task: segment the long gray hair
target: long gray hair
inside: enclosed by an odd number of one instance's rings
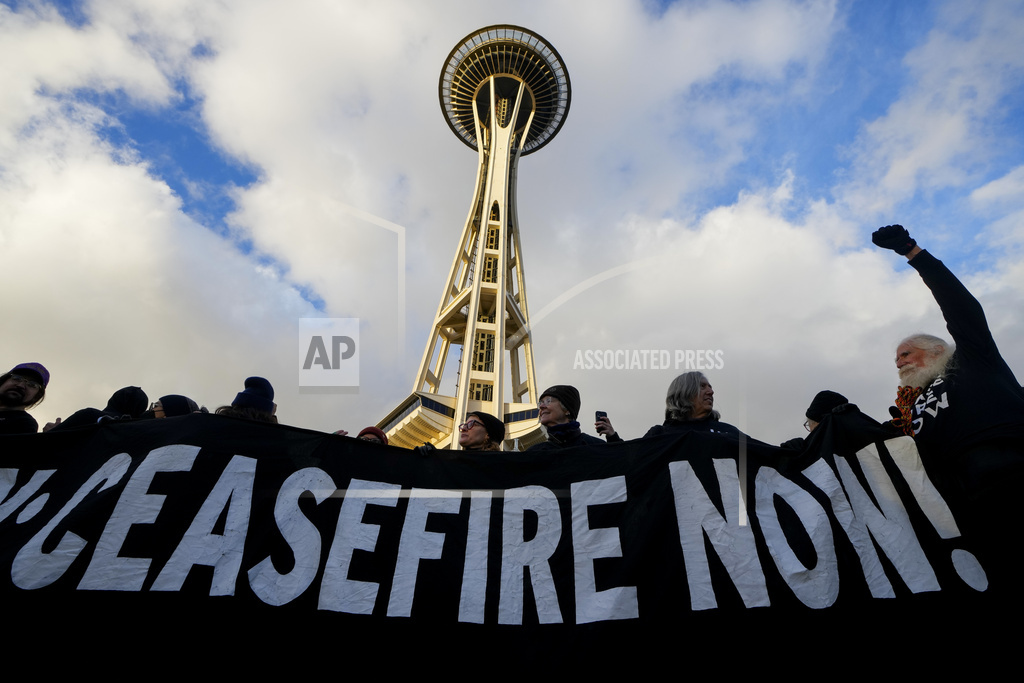
[[[700,390],[702,380],[706,381],[705,375],[697,370],[678,375],[670,384],[666,399],[666,409],[665,413],[666,421],[688,421],[693,419],[696,400]],[[720,413],[716,410],[712,410],[710,415],[713,420],[720,420]]]

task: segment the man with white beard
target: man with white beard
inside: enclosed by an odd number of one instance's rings
[[[914,436],[922,425],[922,420],[918,418],[916,426],[913,414],[915,404],[922,391],[938,378],[947,374],[952,365],[954,349],[950,343],[939,337],[922,333],[910,336],[901,341],[896,350],[896,365],[900,381],[897,392],[896,409],[890,409],[893,416],[892,424],[908,435]]]
[[[983,480],[994,474],[990,469],[1001,469],[999,462],[1011,466],[1019,460],[1024,468],[1024,395],[1016,378],[1000,354],[990,331],[981,305],[949,270],[929,253],[921,249],[901,225],[882,227],[871,236],[875,244],[904,254],[932,291],[945,319],[954,344],[932,335],[918,334],[904,339],[897,348],[896,362],[901,384],[897,401],[904,422],[893,421],[915,437],[920,450],[941,452],[944,459],[955,459],[968,488],[984,484]],[[986,450],[989,463],[970,462],[978,449]]]
[[[980,303],[939,260],[920,248],[901,225],[888,225],[872,233],[873,243],[906,256],[910,265],[917,270],[937,301],[955,345],[930,335],[918,334],[907,338],[897,347],[896,362],[901,380],[896,402],[900,414],[892,423],[914,437],[928,473],[951,503],[967,512],[957,517],[972,527],[976,538],[987,535],[987,542],[998,548],[1003,562],[1019,560],[1020,550],[1005,553],[1019,545],[1010,538],[1020,538],[1019,512],[1016,508],[1024,486],[1024,392],[996,346]]]
[[[936,378],[945,374],[953,354],[953,347],[941,338],[926,334],[917,334],[904,339],[896,349],[896,364],[900,380],[900,387],[926,387]]]

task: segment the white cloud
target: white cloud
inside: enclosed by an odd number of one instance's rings
[[[5,347],[10,357],[42,359],[54,376],[45,410],[51,416],[64,415],[87,404],[101,406],[113,390],[128,384],[141,384],[156,397],[165,393],[190,393],[205,401],[230,400],[230,396],[220,397],[222,373],[253,374],[260,367],[273,367],[277,349],[294,346],[294,334],[286,330],[309,306],[286,284],[259,271],[224,241],[181,215],[179,202],[163,184],[148,176],[143,165],[111,163],[109,150],[96,141],[88,128],[69,126],[37,129],[18,157],[8,160],[8,172],[19,182],[0,185],[0,228],[5,274],[24,286],[21,296],[7,296],[7,319],[19,333],[7,336]]]
[[[537,375],[541,384],[572,383],[584,390],[584,408],[609,410],[618,429],[635,437],[653,423],[663,408],[664,392],[677,370],[636,372],[573,371],[576,349],[655,349],[680,350],[722,349],[726,366],[706,372],[716,387],[718,404],[725,416],[761,438],[777,442],[796,434],[804,407],[818,390],[829,388],[841,391],[881,418],[895,385],[889,362],[895,343],[912,328],[942,324],[928,292],[910,269],[894,274],[891,254],[870,248],[836,253],[836,245],[851,228],[837,214],[815,206],[806,223],[793,223],[782,217],[788,208],[785,186],[759,194],[746,194],[735,205],[710,212],[697,226],[634,225],[632,229],[638,242],[657,245],[656,255],[648,253],[644,266],[578,296],[553,315],[559,333],[552,341],[550,324],[540,323],[534,332],[546,343]],[[593,396],[604,396],[603,405],[593,405]]]
[[[997,179],[975,189],[970,195],[970,199],[977,204],[982,206],[995,203],[1005,204],[1003,203],[1019,204],[1024,202],[1024,166],[1017,166],[1008,173]]]
[[[939,25],[930,32],[925,43],[908,53],[903,63],[912,81],[883,117],[868,123],[851,150],[854,160],[852,182],[840,192],[854,213],[877,216],[912,197],[915,192],[964,187],[977,180],[977,174],[1000,147],[999,138],[992,130],[1005,114],[1004,98],[1019,86],[1024,72],[1024,55],[1019,48],[1020,36],[1024,34],[1024,15],[1019,4],[1000,2],[943,4]]]
[[[48,98],[38,96],[42,92],[51,95],[69,94],[78,89],[123,93],[138,103],[152,105],[164,103],[173,96],[173,91],[163,76],[146,54],[125,37],[105,26],[87,27],[77,30],[66,25],[54,9],[44,5],[30,5],[20,12],[15,12],[6,6],[0,6],[0,149],[9,147],[20,130],[36,117],[45,116],[50,106]]]

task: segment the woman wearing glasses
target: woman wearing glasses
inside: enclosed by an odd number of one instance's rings
[[[555,385],[542,393],[538,405],[539,420],[547,435],[547,441],[531,446],[528,451],[546,450],[566,448],[575,446],[605,444],[604,440],[582,433],[577,418],[581,405],[579,390],[570,385]]]
[[[476,411],[467,414],[465,422],[459,426],[459,446],[461,450],[472,451],[500,451],[505,434],[505,424],[499,419],[484,412]]]

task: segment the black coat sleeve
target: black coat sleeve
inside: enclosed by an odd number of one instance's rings
[[[980,303],[942,262],[925,250],[909,261],[918,272],[931,291],[941,311],[961,361],[971,362],[978,361],[988,362],[998,366],[999,371],[1011,372],[999,352],[988,325],[984,311]]]

